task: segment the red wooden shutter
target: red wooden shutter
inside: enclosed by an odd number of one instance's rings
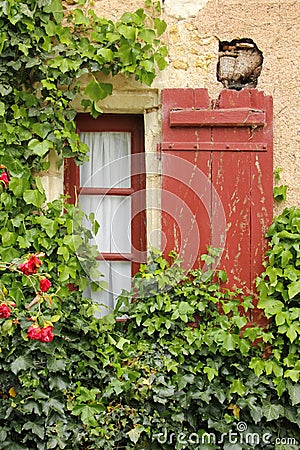
[[[272,98],[254,89],[249,89],[240,91],[224,90],[217,101],[211,101],[206,89],[165,89],[163,93],[163,122],[161,152],[163,169],[162,220],[162,228],[166,238],[165,254],[175,248],[183,258],[186,269],[200,265],[199,256],[206,252],[207,246],[223,248],[220,265],[228,272],[228,287],[242,286],[251,292],[255,291],[255,278],[262,270],[262,261],[266,246],[265,233],[271,222],[273,213],[272,113]]]

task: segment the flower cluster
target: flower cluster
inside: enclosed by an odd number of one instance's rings
[[[19,268],[22,273],[27,276],[30,275],[37,273],[38,269],[41,265],[42,263],[38,256],[40,256],[43,254],[33,254],[35,255],[31,255],[31,257],[26,262],[19,265]]]
[[[44,256],[44,253],[37,253],[35,254],[30,254],[25,262],[18,265],[16,264],[8,264],[4,263],[2,266],[6,267],[10,270],[18,271],[27,277],[32,277],[31,282],[36,294],[34,298],[26,307],[27,311],[37,304],[39,305],[39,315],[41,315],[40,304],[45,300],[51,304],[51,296],[45,295],[51,287],[51,281],[46,277],[38,273],[39,269],[42,264],[42,262],[40,258]],[[51,342],[54,337],[52,323],[41,319],[38,321],[36,317],[33,325],[28,328],[27,335],[29,339],[38,340],[42,342]],[[0,302],[0,319],[8,319],[12,313],[12,308],[17,305],[13,302],[6,300],[7,290],[4,286],[1,291],[2,299]],[[0,165],[0,185],[4,190],[9,186],[10,178],[8,170],[5,165]],[[19,323],[19,320],[14,320],[13,323]],[[44,326],[40,327],[42,322]]]
[[[29,311],[34,305],[39,304],[39,312],[37,317],[29,319],[34,322],[27,331],[27,335],[29,339],[36,340],[43,342],[50,342],[54,339],[53,327],[52,323],[42,318],[38,319],[41,314],[40,305],[44,300],[51,304],[51,296],[43,294],[47,293],[51,286],[51,281],[46,277],[37,272],[42,264],[42,262],[40,258],[44,256],[44,253],[39,253],[35,254],[30,254],[25,262],[18,264],[13,264],[7,265],[8,269],[19,271],[27,277],[32,277],[31,282],[32,286],[35,290],[36,294],[35,298],[25,307]],[[3,301],[0,304],[0,319],[6,319],[10,317],[12,313],[11,308],[16,306],[15,302],[6,301],[7,290],[4,286],[2,292]],[[0,180],[2,179],[0,174]]]
[[[11,309],[10,308],[7,304],[3,303],[0,306],[0,318],[6,318],[10,317],[11,313]]]
[[[53,328],[52,326],[42,327],[42,328],[37,325],[33,325],[29,327],[27,334],[28,338],[32,340],[37,340],[41,342],[50,342],[53,340],[54,336],[53,332]]]
[[[40,283],[40,288],[41,292],[46,292],[50,289],[51,285],[51,283],[49,279],[45,278],[41,278]]]

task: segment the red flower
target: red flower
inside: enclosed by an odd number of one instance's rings
[[[33,326],[30,326],[27,332],[27,334],[28,338],[34,340],[38,340],[41,342],[45,342],[47,343],[52,341],[54,337],[53,331],[53,327],[51,326],[41,328],[35,325],[31,325]]]
[[[42,278],[40,281],[40,290],[43,292],[47,292],[51,286],[51,284],[50,280],[46,278]]]
[[[53,331],[53,327],[51,326],[47,326],[49,327],[43,327],[41,330],[41,336],[39,340],[42,342],[51,342],[53,340],[54,336]]]
[[[7,318],[11,315],[11,311],[10,307],[3,303],[3,304],[0,305],[0,318]]]
[[[24,275],[30,275],[36,273],[38,269],[42,263],[40,259],[36,256],[38,255],[32,255],[28,261],[24,263],[19,265],[19,269],[23,272]]]
[[[9,182],[8,176],[6,172],[2,172],[2,174],[0,176],[0,180],[4,182],[5,186],[8,186]]]
[[[31,326],[30,326],[27,332],[27,335],[29,339],[35,340],[39,340],[41,337],[41,328],[37,326],[33,325]]]

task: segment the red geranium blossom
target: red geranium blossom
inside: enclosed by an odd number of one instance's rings
[[[3,303],[3,304],[0,305],[0,318],[6,318],[10,317],[11,313],[11,310],[9,306]]]
[[[38,255],[32,255],[28,261],[24,263],[19,265],[19,269],[23,272],[24,275],[30,275],[36,273],[38,269],[42,263],[40,259],[36,256]]]
[[[43,292],[47,292],[51,286],[51,284],[50,280],[46,278],[42,278],[40,281],[40,290]]]
[[[9,182],[9,180],[8,176],[6,172],[2,172],[2,174],[0,176],[0,180],[4,182],[5,186],[8,186]]]

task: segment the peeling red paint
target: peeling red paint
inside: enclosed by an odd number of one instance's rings
[[[254,89],[247,89],[240,91],[224,90],[217,101],[211,101],[205,89],[165,89],[163,93],[162,161],[163,165],[162,226],[167,238],[166,255],[177,243],[179,254],[187,258],[196,246],[199,255],[206,252],[207,246],[223,239],[225,243],[221,264],[229,275],[228,286],[232,287],[236,284],[244,284],[250,292],[255,292],[255,277],[261,273],[263,257],[267,244],[264,235],[271,222],[273,213],[273,202],[272,117],[272,98]],[[195,218],[195,222],[183,216],[187,211],[182,206],[178,208],[174,205],[174,215],[166,214],[168,198],[170,191],[181,202],[188,206],[188,212]],[[197,225],[201,242],[187,242],[189,233]],[[183,226],[177,223],[175,236],[172,230],[179,218]],[[192,263],[195,268],[199,263],[199,258],[193,259]],[[226,220],[224,225],[220,208],[224,210]],[[176,155],[177,159],[170,163],[171,155]],[[181,173],[179,165],[182,169],[190,173]],[[203,173],[202,179],[196,171]]]

